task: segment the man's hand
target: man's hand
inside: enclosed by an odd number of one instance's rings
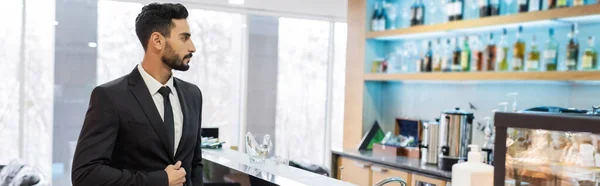
[[[186,171],[181,166],[181,161],[179,161],[174,165],[168,165],[165,169],[166,172],[168,176],[169,186],[183,186],[183,185],[186,181],[185,175],[186,177]]]

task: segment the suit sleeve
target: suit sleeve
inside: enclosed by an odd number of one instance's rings
[[[192,163],[192,180],[193,186],[203,186],[203,169],[202,158],[201,141],[202,135],[201,137],[202,106],[203,100],[202,95],[200,90],[198,88],[198,90],[200,97],[200,112],[198,113],[199,117],[198,124],[198,131],[197,140],[194,152],[194,155]]]
[[[113,150],[119,129],[118,113],[115,106],[108,96],[105,88],[100,87],[96,87],[92,92],[89,105],[75,151],[72,168],[72,185],[77,186],[108,185],[115,185],[140,186],[144,185],[155,186],[168,186],[168,177],[164,170],[149,172],[119,169],[110,166]]]

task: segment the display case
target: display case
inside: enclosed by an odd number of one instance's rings
[[[496,134],[495,141],[494,186],[501,186],[508,185],[521,186],[594,186],[600,185],[600,116],[591,112],[586,114],[549,113],[527,112],[525,113],[495,113],[495,120]]]

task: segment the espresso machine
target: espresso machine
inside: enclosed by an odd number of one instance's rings
[[[454,110],[445,111],[441,114],[439,132],[439,146],[440,150],[439,155],[438,167],[443,170],[447,171],[451,171],[453,165],[467,160],[468,147],[472,142],[472,135],[474,116],[473,112],[464,111],[459,108],[455,108]]]

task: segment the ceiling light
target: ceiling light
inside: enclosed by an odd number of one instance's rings
[[[89,42],[88,45],[88,47],[92,48],[96,48],[97,47],[97,43],[93,42]]]

